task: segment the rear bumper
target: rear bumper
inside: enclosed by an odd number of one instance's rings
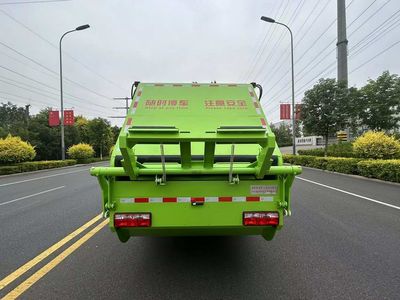
[[[259,226],[255,227],[234,226],[230,227],[196,227],[190,228],[186,227],[166,228],[120,228],[116,229],[112,227],[113,231],[115,231],[122,242],[126,242],[131,236],[142,236],[161,237],[184,236],[230,236],[253,235],[261,235],[267,240],[271,240],[274,236],[277,230],[281,229],[281,226],[273,227],[263,227]]]
[[[120,205],[110,216],[109,226],[111,230],[116,232],[121,241],[125,241],[131,236],[210,236],[215,235],[219,236],[234,235],[261,235],[270,240],[274,236],[275,232],[283,226],[283,209],[279,208],[277,202],[272,202],[212,203],[205,202],[202,206],[194,206],[190,203],[136,203]],[[114,228],[114,213],[151,213],[151,227],[140,227]],[[243,212],[270,211],[279,212],[279,222],[278,226],[243,226]]]

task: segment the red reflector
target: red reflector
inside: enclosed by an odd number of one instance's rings
[[[246,226],[277,226],[279,223],[279,214],[276,212],[244,212],[243,215],[243,225]]]
[[[114,217],[114,225],[116,228],[125,227],[150,227],[151,225],[151,214],[149,213],[131,213],[127,214],[115,214]]]
[[[203,204],[205,202],[205,198],[203,197],[193,197],[191,198],[191,202],[192,204],[196,203],[199,204]]]

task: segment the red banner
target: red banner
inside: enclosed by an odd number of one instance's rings
[[[59,111],[49,111],[49,116],[48,118],[49,126],[53,127],[55,126],[59,126],[60,124],[60,118]]]
[[[73,126],[74,124],[74,114],[73,110],[64,110],[64,125],[67,126]]]
[[[296,104],[295,107],[295,118],[296,120],[300,120],[301,116],[301,110],[302,104]]]
[[[289,104],[280,104],[280,119],[283,120],[289,120],[291,119],[290,115],[291,115],[290,111],[291,105]]]

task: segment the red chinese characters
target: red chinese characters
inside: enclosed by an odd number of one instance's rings
[[[60,124],[60,118],[59,111],[49,111],[49,116],[48,120],[49,122],[49,126],[53,127],[55,126],[59,126]]]
[[[150,99],[145,101],[145,108],[148,109],[183,109],[188,108],[188,100],[184,100],[170,99],[169,100],[165,99],[158,99],[152,100],[154,99]]]
[[[74,124],[74,111],[72,110],[64,110],[64,125],[67,126],[73,126]]]
[[[207,109],[245,109],[247,108],[247,104],[245,100],[234,100],[228,99],[230,100],[217,99],[219,100],[204,100],[204,107]]]
[[[280,104],[280,119],[283,120],[290,120],[291,118],[291,112],[290,114],[291,105],[289,104]]]

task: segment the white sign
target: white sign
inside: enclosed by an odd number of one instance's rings
[[[278,189],[277,185],[251,185],[250,187],[250,191],[252,195],[257,195],[276,194]]]

